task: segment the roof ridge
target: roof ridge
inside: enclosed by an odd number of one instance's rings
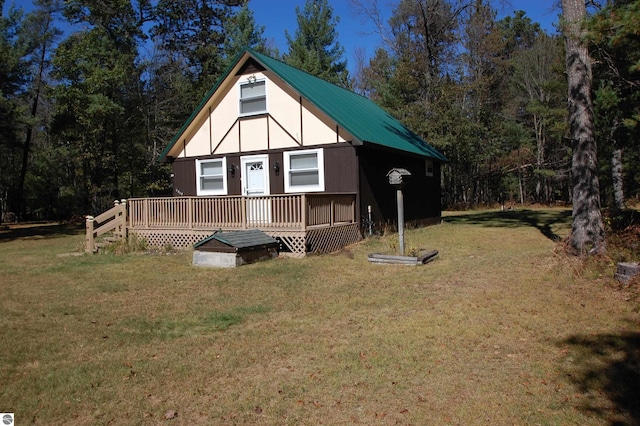
[[[354,91],[319,77],[306,71],[286,63],[283,59],[272,57],[268,55],[258,52],[251,48],[247,47],[245,50],[255,56],[261,56],[278,62],[294,71],[306,74],[308,76],[317,80],[348,92],[354,95],[359,96],[370,101],[370,99],[365,96]]]

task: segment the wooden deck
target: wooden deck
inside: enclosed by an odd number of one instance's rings
[[[187,247],[218,230],[259,229],[281,241],[283,249],[296,256],[302,256],[310,252],[331,252],[361,239],[356,213],[356,193],[317,194],[291,194],[251,197],[237,196],[199,197],[136,198],[116,203],[114,209],[127,217],[127,232],[146,239],[149,245],[160,247],[170,246],[178,248]],[[87,247],[94,247],[89,237],[89,218],[87,224]],[[93,235],[93,218],[91,218],[91,234]],[[98,218],[110,216],[105,213]]]

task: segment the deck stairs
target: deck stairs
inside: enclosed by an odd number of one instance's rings
[[[86,226],[85,253],[96,253],[108,246],[122,239],[127,237],[127,221],[126,200],[114,201],[114,207],[96,217],[90,216],[86,216]]]

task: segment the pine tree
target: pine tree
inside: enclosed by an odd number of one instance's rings
[[[303,9],[296,7],[296,11],[298,27],[293,38],[289,33],[285,32],[289,49],[288,53],[283,56],[286,63],[332,83],[345,87],[349,87],[349,79],[347,67],[347,61],[343,59],[344,49],[339,42],[336,27],[339,21],[339,17],[333,17],[333,8],[329,5],[327,0],[307,0]]]
[[[243,4],[244,0],[159,0],[155,10],[155,23],[151,32],[156,45],[169,62],[179,64],[185,77],[192,82],[192,89],[189,94],[192,100],[189,109],[193,108],[218,79],[224,70],[224,45],[226,37],[224,30],[227,21],[233,14],[234,8]]]
[[[240,31],[241,35],[246,35],[249,43],[255,42],[254,36],[261,33],[261,29],[248,29],[252,24],[252,16],[249,10],[243,15],[241,10],[237,12],[239,6],[245,4],[247,0],[188,0],[182,1],[158,0],[154,17],[154,24],[150,31],[155,49],[153,55],[147,60],[146,69],[148,76],[146,80],[145,93],[147,101],[144,107],[145,120],[148,124],[147,135],[152,152],[159,154],[175,135],[177,131],[200,101],[221,75],[235,54],[236,45],[232,39],[227,40],[225,31],[233,28],[229,21],[239,16],[243,16],[241,25],[247,24],[246,31]],[[164,185],[159,178],[152,178],[154,191],[162,189]],[[155,171],[150,171],[150,176],[159,176]]]
[[[21,151],[22,145],[20,141],[21,127],[23,123],[23,116],[19,100],[22,93],[22,88],[26,81],[26,64],[24,60],[24,50],[19,41],[18,33],[24,19],[22,11],[11,6],[8,14],[0,17],[0,175],[0,222],[4,211],[16,211],[19,207],[20,195],[17,190],[19,173],[21,161]]]
[[[59,81],[53,92],[57,103],[53,126],[59,146],[65,153],[69,171],[67,191],[72,193],[79,213],[101,211],[110,206],[114,199],[133,196],[137,191],[137,176],[142,167],[139,163],[144,121],[141,115],[143,101],[140,97],[141,71],[137,64],[138,46],[144,36],[141,30],[145,17],[138,12],[130,1],[112,0],[101,2],[85,0],[66,1],[65,15],[73,22],[81,23],[88,28],[72,34],[58,46],[53,60],[54,68],[53,76]],[[147,3],[139,2],[134,4],[142,7]]]
[[[38,125],[47,124],[38,118],[38,111],[44,94],[48,87],[45,80],[50,68],[50,61],[56,40],[62,33],[55,25],[56,15],[61,11],[61,0],[35,0],[36,9],[27,15],[23,26],[20,32],[20,37],[25,49],[25,61],[28,66],[26,98],[24,102],[29,103],[22,152],[22,159],[17,190],[20,197],[19,212],[24,217],[27,212],[26,199],[30,196],[26,192],[25,187],[32,149]],[[31,206],[31,210],[37,210],[43,207],[37,203]],[[32,199],[37,200],[41,199],[36,195],[30,195]]]
[[[237,54],[241,52],[243,49],[248,47],[262,53],[267,53],[266,41],[263,35],[265,27],[256,24],[253,13],[248,5],[248,1],[245,2],[239,11],[227,19],[223,26],[226,37],[223,47],[225,68],[231,63]]]
[[[593,109],[591,94],[592,84],[592,76],[591,59],[584,36],[583,21],[586,17],[586,9],[584,0],[562,0],[562,5],[566,51],[566,67],[568,82],[569,120],[570,128],[569,133],[573,151],[572,164],[573,196],[573,219],[570,240],[571,249],[575,254],[602,253],[606,251],[604,228],[600,207],[600,197]]]
[[[608,198],[613,201],[613,208],[620,209],[625,208],[624,187],[633,194],[640,186],[640,180],[635,173],[630,172],[632,165],[637,167],[640,157],[635,143],[640,133],[640,57],[640,41],[637,36],[637,29],[640,18],[640,3],[636,1],[619,0],[612,3],[595,15],[589,21],[589,33],[594,59],[594,104],[597,136],[601,146],[601,152],[611,158],[610,185],[604,174],[603,179],[604,194],[613,193]],[[607,163],[603,162],[602,168],[606,170]]]

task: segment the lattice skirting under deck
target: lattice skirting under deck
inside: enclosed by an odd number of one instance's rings
[[[139,238],[143,238],[147,241],[147,245],[150,247],[164,248],[169,247],[181,249],[191,247],[197,242],[212,234],[213,231],[176,230],[167,229],[129,229],[129,233],[137,235]]]
[[[324,228],[318,228],[307,231],[306,237],[308,250],[307,252],[328,253],[336,251],[347,245],[352,244],[363,239],[357,224],[348,224]]]
[[[263,230],[266,234],[279,239],[293,257],[301,257],[308,253],[314,252],[319,253],[326,253],[336,251],[345,246],[360,241],[362,237],[357,224],[347,224],[330,227],[310,229],[306,231],[268,230]],[[129,229],[129,232],[145,239],[150,247],[161,247],[186,248],[192,246],[197,242],[212,234],[212,230],[186,230],[164,229]]]

